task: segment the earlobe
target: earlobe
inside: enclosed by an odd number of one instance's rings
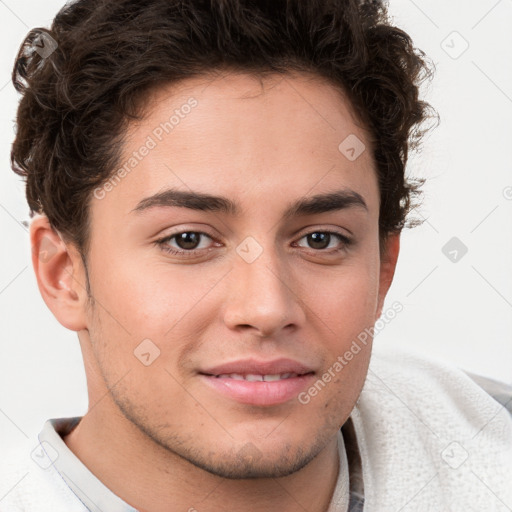
[[[400,233],[394,233],[389,235],[384,243],[381,259],[380,267],[379,290],[379,294],[376,320],[381,316],[385,298],[393,280],[400,249]]]
[[[51,226],[46,216],[38,215],[32,221],[30,227],[30,236],[32,251],[32,262],[40,292],[44,301],[59,322],[65,327],[74,331],[85,329],[85,305],[87,297],[85,287],[83,265],[78,251],[70,244],[66,244],[55,230]]]

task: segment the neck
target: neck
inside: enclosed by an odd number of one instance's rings
[[[104,396],[82,419],[75,429],[63,439],[69,448],[103,484],[132,507],[145,512],[166,512],[177,510],[204,512],[230,509],[237,510],[295,512],[302,509],[311,512],[325,512],[328,508],[337,481],[339,465],[337,437],[333,438],[316,457],[300,470],[286,477],[274,478],[233,480],[214,475],[195,466],[181,457],[157,444],[122,415],[108,396]]]

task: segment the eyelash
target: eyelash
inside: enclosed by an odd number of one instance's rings
[[[213,240],[215,239],[207,233],[199,231],[185,230],[173,234],[158,240],[154,242],[161,250],[172,255],[176,255],[188,257],[192,257],[209,249],[197,249],[187,250],[170,248],[167,243],[179,235],[186,233],[193,233],[205,236]],[[338,232],[325,230],[314,230],[301,236],[299,240],[308,236],[309,235],[316,233],[328,234],[336,236],[342,243],[341,247],[337,249],[329,251],[325,249],[309,249],[312,251],[331,255],[339,253],[349,247],[353,242],[353,240]]]

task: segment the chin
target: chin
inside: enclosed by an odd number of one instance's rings
[[[301,450],[296,452],[293,456],[289,455],[285,457],[280,453],[265,454],[260,452],[252,443],[247,443],[238,453],[222,456],[222,454],[217,454],[209,459],[189,456],[185,457],[190,463],[214,475],[224,478],[233,480],[275,478],[284,477],[292,474],[298,471],[307,465],[317,454],[313,452],[305,453]]]

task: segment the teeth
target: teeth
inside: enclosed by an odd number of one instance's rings
[[[263,378],[264,381],[276,381],[281,379],[282,378],[279,374],[276,374],[272,375],[265,375]]]
[[[264,381],[269,382],[276,381],[293,377],[297,377],[299,375],[295,373],[271,374],[267,375],[251,374],[247,374],[245,375],[233,373],[234,374],[222,374],[217,376],[217,378],[230,378],[236,380],[245,380],[251,382]]]
[[[251,374],[247,374],[245,377],[245,380],[252,382],[257,381],[262,381],[264,380],[262,375]]]

